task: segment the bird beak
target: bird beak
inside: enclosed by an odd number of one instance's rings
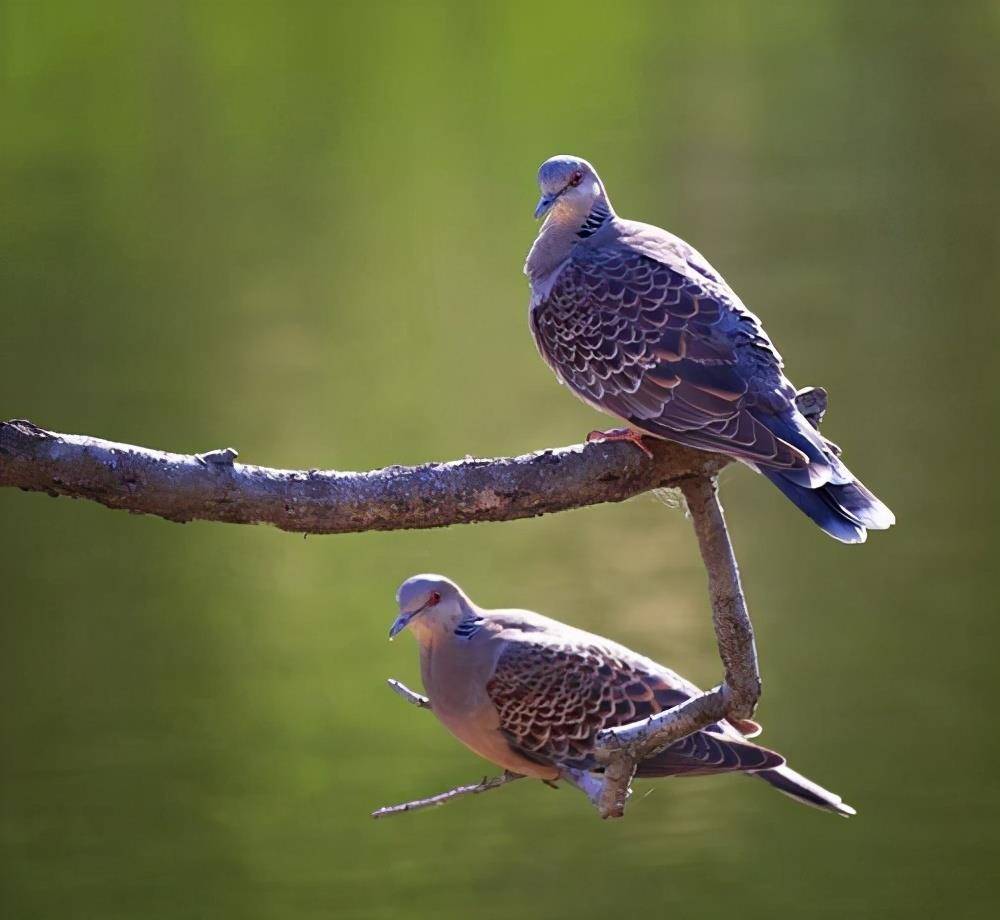
[[[546,215],[552,207],[558,197],[558,193],[553,195],[542,195],[538,203],[534,212],[534,219],[539,219]]]
[[[389,639],[391,640],[406,627],[414,615],[413,613],[400,613],[392,625],[389,631]]]

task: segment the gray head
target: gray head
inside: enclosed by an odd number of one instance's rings
[[[539,169],[538,178],[541,195],[534,216],[538,219],[552,211],[555,215],[571,219],[585,217],[591,210],[595,202],[600,200],[610,209],[603,183],[592,165],[582,158],[566,155],[559,155],[546,160]]]
[[[419,574],[406,579],[398,589],[396,596],[399,613],[389,632],[390,639],[410,625],[419,626],[418,632],[423,633],[437,625],[447,625],[460,620],[469,601],[460,587],[445,576],[434,574]]]

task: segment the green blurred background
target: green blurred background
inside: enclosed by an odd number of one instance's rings
[[[419,686],[413,641],[385,642],[398,581],[426,569],[453,575],[485,606],[526,605],[633,645],[708,686],[719,676],[702,571],[687,521],[651,496],[532,521],[427,532],[304,538],[262,528],[165,522],[8,490],[0,493],[0,907],[3,918],[725,917],[974,917],[995,915],[1000,807],[993,702],[996,694],[995,489],[986,476],[996,450],[997,386],[983,372],[997,341],[1000,7],[997,3],[409,4],[6,2],[0,5],[0,417],[186,452],[233,444],[251,464],[356,469],[473,455],[511,454],[576,441],[601,419],[555,384],[529,339],[522,259],[533,237],[536,165],[553,153],[576,152],[596,162],[621,214],[666,225],[702,249],[764,320],[798,385],[826,385],[833,400],[825,429],[900,519],[863,548],[836,545],[749,470],[728,468],[722,486],[758,632],[765,682],[765,740],[860,809],[851,822],[808,810],[741,776],[641,784],[624,822],[601,823],[579,794],[528,783],[432,812],[373,823],[370,809],[474,780],[491,769],[384,687],[389,675]]]

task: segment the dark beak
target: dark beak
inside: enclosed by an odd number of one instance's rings
[[[396,618],[389,631],[389,639],[391,640],[406,627],[414,615],[413,613],[400,613],[398,617]]]
[[[400,632],[406,627],[411,620],[426,609],[429,604],[426,603],[416,610],[411,612],[402,612],[399,614],[389,630],[389,637],[390,641]]]
[[[538,203],[534,212],[534,218],[539,219],[545,216],[553,206],[558,197],[558,193],[551,195],[542,195]]]

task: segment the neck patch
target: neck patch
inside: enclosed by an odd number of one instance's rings
[[[461,619],[454,629],[454,634],[459,638],[467,640],[480,630],[483,624],[483,619],[473,614],[469,614]]]
[[[593,206],[585,221],[576,234],[580,238],[586,238],[592,235],[603,226],[610,216],[610,211],[602,202],[596,201]]]

